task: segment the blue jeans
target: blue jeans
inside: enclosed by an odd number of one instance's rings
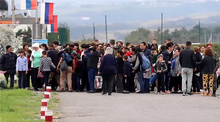
[[[79,91],[80,91],[81,88],[80,81],[82,78],[82,74],[80,73],[76,73],[75,75],[76,79],[75,77],[76,81],[76,90]]]
[[[149,83],[150,79],[143,78],[144,82],[144,91],[148,91],[150,88],[150,84]]]
[[[157,78],[157,74],[155,73],[150,80],[151,84],[154,84]]]
[[[141,71],[137,73],[138,79],[140,86],[140,91],[144,91],[145,87],[144,89],[145,85],[144,87],[145,83],[144,85],[143,72]]]
[[[93,68],[88,68],[88,77],[90,90],[95,90],[94,85],[94,83],[95,77],[97,73],[97,69]]]

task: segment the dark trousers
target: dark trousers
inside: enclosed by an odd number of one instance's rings
[[[93,91],[95,90],[94,85],[94,83],[95,77],[97,73],[97,69],[93,68],[88,68],[88,77],[90,90],[94,90]]]
[[[82,74],[81,73],[77,73],[75,74],[76,84],[76,90],[79,91],[80,91],[81,87],[80,81],[82,78]]]
[[[170,77],[167,72],[165,75],[165,83],[166,91],[168,91],[170,86]]]
[[[144,91],[147,91],[148,92],[150,88],[149,80],[151,79],[149,79],[143,78],[144,82]]]
[[[43,74],[44,78],[43,76],[43,80],[46,88],[47,85],[48,87],[48,83],[50,72],[50,71],[44,71]]]
[[[28,71],[27,75],[26,73],[26,87],[30,87],[30,81],[31,71]],[[32,85],[33,87],[33,84]]]
[[[200,89],[203,89],[203,74],[201,72],[199,78]]]
[[[111,94],[112,92],[114,77],[114,75],[103,75],[103,93],[107,93],[108,91],[108,94]]]
[[[125,77],[124,78],[123,83],[123,87],[125,91],[129,91],[129,79]]]
[[[196,76],[194,72],[192,84],[193,88],[193,92],[200,92],[200,85],[199,80],[199,76]]]
[[[31,74],[32,85],[34,85],[34,89],[37,90],[37,89],[42,87],[41,84],[41,78],[37,78],[38,70],[38,68],[32,68],[32,73],[31,71],[32,76]]]
[[[82,78],[82,82],[81,91],[82,91],[86,88],[87,91],[89,91],[88,77],[88,71],[84,72],[83,71]]]
[[[26,71],[18,71],[19,82],[18,83],[19,88],[26,88],[26,83],[27,85],[26,80]]]
[[[131,92],[135,92],[134,84],[134,80],[135,74],[134,73],[130,73],[132,74],[128,77],[129,83],[128,81],[129,85],[129,91]]]
[[[178,92],[177,91],[182,89],[182,79],[180,75],[175,77],[171,76],[170,79],[170,86],[169,90],[171,91],[174,86],[174,92]],[[179,88],[179,89],[178,90],[178,88]]]
[[[116,79],[117,88],[117,92],[123,92],[123,74],[117,74]]]
[[[164,86],[164,74],[157,74],[158,86],[158,92],[163,91],[164,92],[165,91]]]
[[[14,77],[15,73],[6,73],[4,74],[8,85],[8,79],[10,75],[10,88],[13,88],[14,86]]]
[[[76,77],[75,73],[72,73],[72,89],[75,90],[76,90],[77,87],[76,84],[77,86],[76,81]]]

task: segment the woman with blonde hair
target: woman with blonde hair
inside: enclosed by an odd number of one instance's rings
[[[111,95],[112,93],[113,83],[115,74],[117,73],[116,64],[116,60],[114,56],[113,55],[113,48],[109,47],[107,47],[105,53],[105,54],[101,62],[100,69],[100,73],[102,74],[103,78],[103,94],[102,92],[103,95],[107,94],[108,91],[108,95]]]

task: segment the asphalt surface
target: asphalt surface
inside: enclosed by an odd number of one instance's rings
[[[185,96],[185,97],[180,94],[170,94],[160,95],[151,93],[151,94],[122,94],[113,93],[112,96],[105,95],[104,97],[101,93],[92,94],[84,93],[69,93],[59,93],[60,103],[60,111],[61,117],[60,122],[220,122],[220,98],[208,97],[204,97],[200,95]]]

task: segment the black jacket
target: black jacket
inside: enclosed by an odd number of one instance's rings
[[[82,61],[77,61],[77,66],[75,72],[78,73],[82,74],[83,72],[83,65],[84,65]]]
[[[194,72],[197,73],[201,72],[201,64],[200,63],[202,59],[202,57],[200,53],[201,52],[197,52],[195,55],[196,59],[196,69],[198,69]]]
[[[166,63],[164,62],[157,62],[155,66],[155,69],[154,69],[157,74],[162,74],[166,73],[168,69]],[[160,69],[161,73],[157,73],[157,71],[159,71]]]
[[[123,74],[126,75],[127,75],[127,77],[131,75],[131,66],[130,62],[126,61],[125,63],[124,61]]]
[[[194,51],[187,47],[185,49],[180,52],[180,57],[179,58],[180,64],[182,68],[196,68],[196,58],[194,52]]]
[[[48,57],[50,57],[51,58],[54,65],[57,66],[60,59],[58,55],[58,51],[54,49],[52,51],[51,49],[48,53]]]
[[[88,51],[87,49],[85,53],[88,58],[87,62],[87,66],[88,68],[92,68],[97,69],[97,66],[99,59],[100,54],[96,51],[92,53],[91,54],[90,49],[88,49]]]
[[[2,55],[1,59],[0,60],[0,70],[7,71],[7,73],[15,73],[16,71],[16,65],[17,55],[15,53],[7,54],[9,53]]]
[[[214,74],[215,66],[216,62],[215,64],[215,58],[210,56],[205,56],[201,63],[202,69],[202,73],[205,74]]]
[[[116,58],[117,62],[117,73],[119,74],[123,74],[123,69],[124,65],[123,67],[124,63],[122,57],[118,57],[120,58]]]

